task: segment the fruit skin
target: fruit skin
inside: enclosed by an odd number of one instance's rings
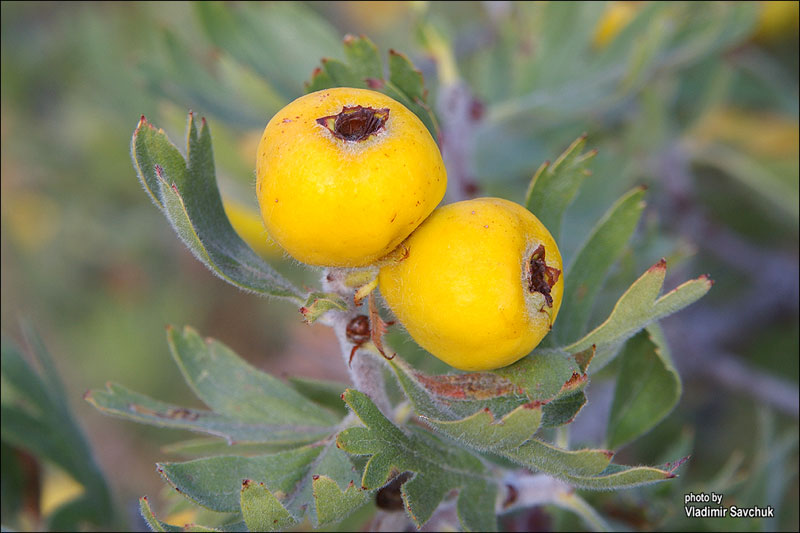
[[[269,233],[292,257],[306,264],[321,266],[354,267],[365,266],[386,255],[408,236],[435,208],[443,197],[446,187],[446,171],[437,145],[421,121],[400,103],[378,92],[351,88],[333,88],[308,94],[290,103],[273,117],[264,130],[257,153],[257,193],[262,217]],[[364,140],[355,141],[339,138],[317,120],[339,114],[344,108],[357,106],[390,112],[382,128]]]
[[[558,247],[547,229],[533,214],[518,204],[498,198],[481,198],[448,205],[438,209],[401,245],[400,250],[379,272],[379,287],[384,300],[417,343],[453,367],[471,371],[495,369],[511,364],[529,353],[550,330],[560,307],[563,291],[562,263]],[[559,271],[551,288],[552,306],[548,306],[543,293],[529,291],[530,257],[540,244],[544,246],[546,266]]]

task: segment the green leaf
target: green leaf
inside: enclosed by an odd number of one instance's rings
[[[219,512],[238,512],[240,508],[240,496],[243,480],[248,479],[257,483],[263,482],[273,495],[282,500],[291,492],[302,478],[307,474],[313,460],[319,455],[321,448],[317,446],[307,446],[288,451],[254,457],[225,456],[200,459],[179,463],[160,463],[157,468],[164,478],[183,495],[200,505]]]
[[[638,223],[645,205],[643,201],[644,189],[640,187],[630,191],[620,198],[599,221],[577,253],[573,262],[566,270],[564,295],[560,312],[561,318],[554,326],[554,330],[550,335],[552,341],[568,342],[583,333],[597,295],[608,272],[623,252]]]
[[[338,310],[345,311],[348,309],[347,302],[340,296],[334,293],[311,292],[308,296],[304,305],[300,310],[304,318],[304,322],[310,324],[314,322],[327,312],[331,310]]]
[[[446,446],[433,438],[430,434],[415,429],[409,436],[392,424],[363,393],[348,388],[343,397],[346,403],[366,426],[346,429],[337,436],[337,445],[350,454],[372,456],[365,467],[361,483],[363,488],[370,490],[380,488],[398,474],[412,471],[413,477],[402,485],[401,493],[409,515],[419,528],[427,522],[446,495],[453,489],[459,490],[459,500],[467,498],[460,506],[482,504],[472,513],[462,514],[463,526],[469,530],[496,530],[494,507],[496,488],[494,479],[489,475],[481,461],[464,450]],[[478,523],[470,521],[482,517]]]
[[[494,371],[497,374],[507,379],[516,385],[522,388],[532,401],[541,401],[550,400],[556,396],[565,384],[580,369],[574,358],[567,356],[562,352],[548,351],[543,350],[535,352],[511,365]]]
[[[492,412],[487,408],[463,419],[450,421],[436,420],[422,417],[433,427],[457,441],[469,443],[471,447],[485,451],[501,451],[505,449],[516,448],[532,437],[539,427],[542,419],[542,410],[541,405],[531,403],[520,406],[497,420]]]
[[[156,130],[143,116],[133,136],[131,152],[137,175],[151,198],[164,213],[179,236],[199,260],[218,276],[241,289],[263,295],[285,298],[301,305],[304,300],[299,291],[267,264],[239,237],[226,217],[216,181],[210,133],[204,119],[198,133],[193,117],[190,113],[188,126],[187,159],[183,158],[162,130]]]
[[[561,394],[545,405],[543,409],[543,418],[541,422],[542,427],[548,428],[561,426],[570,423],[580,411],[587,402],[586,396],[582,389],[584,388],[586,381],[584,380],[580,390],[571,391]]]
[[[706,275],[684,283],[672,291],[658,298],[666,273],[666,261],[661,260],[637,279],[619,299],[607,320],[581,339],[561,349],[568,353],[585,350],[595,344],[597,351],[592,369],[596,371],[608,362],[616,352],[615,348],[649,324],[681,309],[693,303],[706,294],[713,283]]]
[[[319,527],[341,518],[338,513],[349,514],[365,503],[370,492],[359,487],[354,492],[347,489],[348,494],[339,499],[331,492],[324,492],[319,495],[323,500],[317,499],[317,494],[314,487],[317,479],[322,476],[332,480],[337,486],[350,487],[360,477],[361,472],[355,468],[347,453],[337,447],[335,439],[331,438],[326,443],[318,456],[309,468],[309,475],[301,480],[289,505],[297,516],[301,516],[303,512],[308,512],[310,518],[315,527]],[[334,515],[327,514],[333,506],[338,512]],[[321,516],[317,514],[320,506],[325,514]],[[334,496],[334,500],[328,500],[328,496]]]
[[[130,390],[118,384],[109,383],[105,390],[100,389],[89,391],[84,398],[94,406],[105,413],[122,418],[156,426],[200,432],[224,438],[230,443],[304,444],[315,441],[328,435],[331,429],[312,425],[285,425],[249,423],[209,411],[190,409],[161,402]]]
[[[651,429],[663,419],[676,405],[681,393],[681,383],[680,378],[672,363],[663,335],[658,324],[652,324],[646,330],[639,333],[627,341],[620,357],[620,367],[608,424],[608,446],[616,448],[633,440]]]
[[[426,102],[426,91],[422,74],[405,55],[389,49],[388,80],[383,75],[383,63],[376,47],[367,37],[347,35],[344,39],[346,62],[328,58],[322,59],[322,67],[314,70],[310,81],[306,83],[306,93],[334,87],[345,87],[368,88],[379,91],[397,100],[418,116],[428,129],[434,139],[438,139],[438,124],[435,115]]]
[[[573,142],[558,158],[552,165],[548,161],[541,165],[535,174],[527,190],[525,205],[549,230],[553,237],[558,241],[560,236],[560,229],[564,212],[576,195],[582,182],[590,173],[586,168],[588,161],[596,155],[596,150],[583,153],[586,143],[586,136],[584,135]]]
[[[139,498],[139,509],[143,518],[151,530],[155,532],[181,532],[185,530],[181,527],[170,525],[159,520],[155,516],[151,508],[147,496]]]
[[[276,531],[284,529],[294,524],[296,520],[266,486],[263,482],[256,483],[248,479],[242,483],[240,505],[244,521],[249,531]]]
[[[540,471],[583,488],[598,489],[633,486],[674,477],[668,472],[647,467],[628,467],[610,464],[613,453],[606,450],[585,449],[572,451],[561,449],[532,437],[541,424],[561,425],[573,417],[586,401],[583,389],[587,381],[585,372],[592,358],[592,350],[575,354],[569,359],[563,355],[547,353],[572,362],[565,367],[572,377],[555,390],[555,381],[532,391],[549,391],[553,396],[547,400],[519,405],[502,415],[484,409],[460,419],[448,404],[456,402],[435,393],[447,391],[441,385],[434,389],[426,388],[396,356],[390,363],[405,393],[415,408],[430,426],[474,450],[492,452],[525,467]],[[356,454],[376,454],[380,449],[370,437],[370,432],[375,432],[389,442],[406,437],[394,426],[385,427],[375,420],[368,431],[358,427],[347,431],[345,451]],[[374,456],[369,463],[376,460],[386,468],[385,456]],[[531,366],[536,372],[546,370],[550,365]],[[428,451],[417,451],[420,456],[433,457]],[[534,360],[542,354],[529,356]],[[543,383],[535,379],[529,383]],[[353,408],[363,421],[358,409]],[[343,432],[338,439],[341,445]]]
[[[313,493],[317,522],[320,526],[340,521],[366,503],[368,491],[359,488],[351,481],[343,491],[335,480],[324,474],[313,478]]]
[[[618,490],[646,485],[673,478],[677,476],[670,471],[653,467],[641,466],[633,467],[611,464],[604,471],[592,476],[586,476],[567,474],[561,478],[578,488],[597,490]]]
[[[345,53],[349,64],[355,75],[361,80],[371,79],[378,80],[383,79],[383,63],[377,48],[374,43],[364,36],[356,37],[352,35],[346,35],[343,40]]]
[[[224,345],[213,339],[204,339],[192,328],[186,327],[181,331],[170,326],[167,333],[170,350],[187,383],[201,400],[218,414],[228,416],[234,419],[253,424],[317,426],[327,428],[338,422],[335,417],[303,396],[291,387],[278,379],[253,367]]]

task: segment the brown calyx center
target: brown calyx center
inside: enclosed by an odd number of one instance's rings
[[[539,292],[544,296],[546,304],[552,308],[553,302],[551,294],[551,290],[558,280],[561,273],[559,269],[547,266],[545,260],[546,252],[544,245],[540,244],[532,254],[529,260],[528,285],[529,292]]]
[[[364,141],[384,128],[389,116],[389,108],[377,109],[359,106],[351,107],[344,106],[339,114],[318,118],[317,123],[327,128],[335,137],[347,141],[355,142]]]

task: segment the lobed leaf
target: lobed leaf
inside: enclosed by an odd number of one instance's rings
[[[681,394],[681,383],[679,375],[674,367],[660,327],[657,322],[628,340],[620,356],[620,368],[608,422],[607,438],[609,447],[616,448],[633,440],[648,431],[660,422],[676,406]]]
[[[306,398],[290,386],[278,379],[253,367],[226,346],[213,339],[203,339],[193,328],[185,327],[183,331],[170,327],[167,332],[168,342],[172,354],[186,381],[198,397],[216,413],[247,423],[275,425],[301,425],[311,427],[329,428],[338,421],[333,415]]]
[[[242,484],[240,499],[240,507],[244,521],[249,531],[278,531],[295,524],[296,520],[268,488],[262,483],[256,483],[247,479]]]
[[[443,396],[435,394],[443,390],[427,388],[412,375],[406,364],[396,358],[389,362],[404,391],[416,410],[431,427],[470,448],[482,452],[492,452],[522,466],[540,471],[583,488],[598,489],[633,486],[673,477],[671,473],[647,467],[628,467],[610,464],[613,453],[603,449],[564,450],[535,438],[534,434],[540,426],[564,424],[573,417],[586,401],[583,389],[587,381],[585,373],[591,361],[594,349],[571,356],[572,364],[565,368],[577,370],[548,401],[527,402],[499,415],[490,409],[483,409],[460,418]],[[376,454],[382,449],[371,436],[372,427],[347,429],[345,450],[355,454]],[[397,441],[407,437],[394,426],[382,427],[377,420],[375,432],[385,435],[386,441]],[[419,455],[431,458],[430,452],[417,450]],[[387,468],[385,458],[379,458],[377,462]],[[534,360],[542,354],[529,356]],[[342,433],[338,441],[342,444]]]
[[[587,162],[597,154],[596,149],[585,153],[586,135],[575,140],[558,158],[552,165],[548,161],[541,165],[533,177],[526,194],[525,206],[548,228],[555,240],[559,240],[561,223],[566,209],[572,201],[577,193],[583,180],[591,174],[586,168]]]
[[[579,340],[562,348],[564,352],[571,353],[584,350],[595,344],[597,351],[593,368],[596,371],[608,362],[616,352],[616,348],[626,340],[651,323],[677,311],[693,303],[706,294],[713,283],[706,275],[684,283],[668,293],[658,297],[666,275],[666,261],[662,259],[637,279],[619,299],[607,320]]]
[[[397,475],[404,472],[413,472],[413,477],[401,486],[401,493],[408,513],[418,528],[427,522],[443,500],[451,490],[459,490],[458,500],[470,498],[456,505],[475,505],[479,501],[484,507],[462,514],[463,526],[470,530],[495,530],[494,495],[496,491],[495,482],[478,459],[462,449],[444,446],[429,434],[419,430],[407,435],[383,416],[376,406],[363,393],[349,389],[342,395],[346,403],[366,426],[350,428],[343,431],[337,436],[337,445],[350,454],[372,456],[366,464],[361,482],[364,489],[373,490],[382,487]]]
[[[550,335],[552,341],[567,342],[574,339],[584,331],[597,295],[608,272],[624,251],[638,223],[645,205],[643,201],[644,188],[638,187],[622,196],[599,221],[577,253],[573,262],[566,270],[565,286],[560,315],[563,318],[554,325],[554,330]]]
[[[308,93],[333,87],[345,87],[368,88],[382,92],[400,102],[419,117],[428,129],[434,139],[438,139],[439,128],[435,115],[426,102],[426,94],[423,75],[405,55],[393,50],[389,50],[388,79],[384,76],[384,66],[376,46],[365,36],[348,35],[343,39],[346,62],[328,58],[322,59],[322,66],[313,70],[311,80],[305,84]]]
[[[355,486],[352,482],[348,484],[345,490],[341,489],[335,480],[325,475],[321,475],[314,478],[312,482],[317,524],[321,526],[340,521],[366,503],[368,492]]]
[[[180,463],[158,463],[158,470],[165,480],[187,498],[206,508],[220,512],[239,512],[243,479],[258,483],[263,482],[272,493],[285,498],[308,472],[312,462],[323,449],[318,446],[307,446],[274,454],[251,457],[227,456],[206,458]]]
[[[132,139],[132,158],[138,177],[153,201],[164,213],[180,237],[196,257],[218,276],[241,289],[263,295],[289,299],[301,305],[304,301],[299,290],[281,276],[249,247],[234,230],[226,215],[216,182],[210,132],[204,120],[198,133],[193,115],[189,114],[187,156],[185,160],[162,130],[157,130],[142,117]]]

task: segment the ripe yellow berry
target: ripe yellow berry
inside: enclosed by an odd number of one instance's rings
[[[438,209],[407,239],[379,273],[379,287],[385,301],[413,338],[428,351],[455,368],[472,371],[495,369],[511,364],[529,353],[550,330],[560,307],[563,291],[562,260],[556,243],[544,225],[524,207],[506,200],[494,198],[481,198],[448,205]]]
[[[400,103],[378,92],[351,88],[333,88],[309,94],[295,100],[276,114],[267,125],[258,148],[257,161],[257,194],[262,217],[269,234],[294,258],[304,263],[321,266],[354,267],[365,266],[386,255],[408,236],[435,208],[443,197],[446,187],[446,171],[437,145],[419,118]]]

